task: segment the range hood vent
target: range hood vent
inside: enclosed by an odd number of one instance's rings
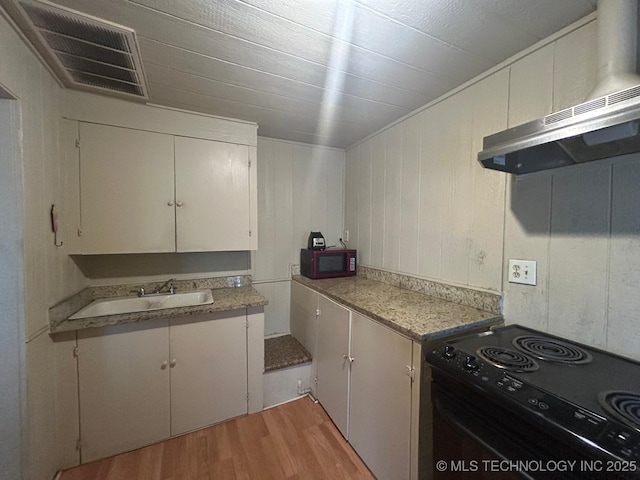
[[[520,125],[484,138],[483,149],[478,155],[478,159],[484,167],[515,174],[523,174],[640,152],[640,77],[635,73],[637,52],[637,0],[599,0],[598,5],[598,83],[584,103],[550,114],[543,118]]]
[[[135,34],[132,29],[109,22],[42,0],[19,0],[18,4],[22,13],[22,21],[18,21],[25,29],[25,33],[30,40],[62,82],[69,88],[77,88],[102,93],[111,93],[148,100],[144,73]]]
[[[516,174],[523,174],[633,153],[640,152],[640,85],[601,98],[589,101],[544,117],[484,138],[483,149],[477,156],[483,167]]]

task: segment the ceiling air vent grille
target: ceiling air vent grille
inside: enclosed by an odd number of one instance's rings
[[[134,30],[118,25],[40,0],[21,0],[19,2],[31,27],[40,41],[40,50],[45,49],[45,58],[53,63],[52,68],[62,76],[63,83],[70,87],[83,87],[87,89],[116,92],[148,99],[143,70]]]

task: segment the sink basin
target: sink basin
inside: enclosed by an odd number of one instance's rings
[[[68,318],[71,320],[91,317],[157,310],[162,309],[213,304],[213,297],[210,289],[203,289],[171,294],[156,295],[152,295],[140,297],[124,297],[106,298],[95,300]]]

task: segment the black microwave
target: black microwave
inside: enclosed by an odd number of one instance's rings
[[[316,279],[352,276],[356,275],[357,257],[356,250],[350,249],[337,249],[317,250],[301,249],[300,256],[300,270],[301,274],[309,278]]]

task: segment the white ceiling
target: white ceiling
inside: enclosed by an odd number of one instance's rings
[[[57,3],[134,29],[138,35],[151,101],[157,104],[258,122],[260,136],[345,148],[386,125],[595,10],[597,0],[62,0],[52,0]]]

